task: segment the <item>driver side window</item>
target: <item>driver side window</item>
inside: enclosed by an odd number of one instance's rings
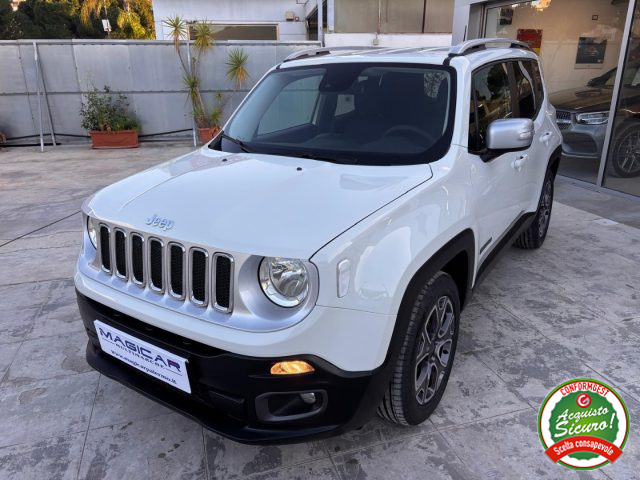
[[[480,69],[474,73],[472,83],[471,111],[469,137],[469,150],[480,152],[486,149],[486,131],[489,124],[495,120],[513,117],[513,110],[512,91],[509,78],[509,72],[507,63],[496,63]]]

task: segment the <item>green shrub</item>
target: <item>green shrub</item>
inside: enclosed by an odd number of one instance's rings
[[[88,130],[108,131],[139,130],[140,128],[138,121],[129,111],[129,104],[126,96],[119,94],[115,94],[111,93],[109,87],[105,86],[101,92],[94,86],[85,96],[87,100],[83,102],[80,113],[82,119],[81,126]]]

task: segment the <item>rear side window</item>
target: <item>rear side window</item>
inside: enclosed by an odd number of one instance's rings
[[[480,69],[474,73],[472,85],[472,112],[470,120],[474,120],[473,125],[470,129],[469,148],[475,151],[483,151],[486,147],[486,131],[489,124],[495,120],[513,117],[512,96],[507,63],[498,63]]]
[[[534,119],[537,113],[537,109],[534,94],[534,88],[532,76],[526,69],[524,65],[524,61],[513,62],[513,64],[515,79],[518,110],[518,118],[525,118]]]

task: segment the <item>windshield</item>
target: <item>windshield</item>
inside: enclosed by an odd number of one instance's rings
[[[425,163],[439,159],[449,150],[453,126],[454,98],[454,70],[448,67],[401,64],[344,63],[315,66],[275,69],[259,84],[232,118],[223,134],[210,147],[231,152],[243,151],[314,158],[342,163],[354,163],[376,165],[391,165]]]

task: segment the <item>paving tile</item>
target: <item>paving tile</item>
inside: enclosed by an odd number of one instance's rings
[[[499,305],[487,295],[475,295],[472,302],[465,309],[462,313],[460,331],[457,350],[461,352],[518,344],[536,337],[538,335],[537,331],[525,322],[520,320]]]
[[[4,383],[23,384],[44,379],[87,372],[92,368],[86,363],[85,356],[87,338],[84,332],[70,334],[52,337],[47,337],[24,341],[17,353],[13,363],[5,376]]]
[[[603,475],[600,471],[579,472],[553,463],[545,454],[537,432],[537,410],[531,410],[501,416],[448,430],[443,435],[450,447],[448,455],[457,455],[474,474],[474,478],[483,479],[506,479],[510,480],[523,479],[586,479],[591,478],[604,479]]]
[[[375,415],[370,421],[360,428],[345,433],[339,436],[329,438],[323,441],[331,455],[340,454],[359,449],[381,443],[385,443],[395,440],[428,433],[436,433],[436,428],[429,419],[420,425],[407,427],[394,424]]]
[[[81,232],[79,227],[77,231],[69,232],[63,232],[45,235],[34,235],[20,238],[0,247],[0,253],[6,253],[22,251],[29,251],[35,256],[46,255],[47,250],[51,248],[66,247],[70,246],[80,248],[81,242]]]
[[[627,384],[640,382],[640,338],[631,334],[624,324],[610,324],[594,330],[573,329],[556,338],[557,342],[562,344],[572,351],[577,358],[603,377],[605,381],[621,386]]]
[[[42,281],[66,278],[72,278],[76,261],[80,249],[79,245],[52,248],[41,250],[23,250],[5,253],[0,253],[0,264],[2,268],[0,278],[0,285]]]
[[[490,296],[501,306],[528,326],[534,328],[540,332],[559,332],[571,328],[596,329],[610,317],[604,312],[599,310],[583,297],[577,295],[557,286],[551,279],[524,281],[517,281],[513,279],[498,278],[494,283],[487,286]]]
[[[501,379],[474,356],[470,354],[456,354],[453,370],[443,397],[430,418],[431,422],[438,428],[447,427],[520,410],[529,407],[527,403],[517,397]]]
[[[29,281],[25,283],[12,282],[10,278],[2,278],[6,281],[9,280],[7,285],[0,285],[0,312],[4,312],[6,308],[15,307],[20,307],[24,308],[35,307],[39,307],[48,297],[50,289],[50,282],[41,282]],[[1,275],[4,277],[7,273],[2,265]],[[4,318],[4,314],[0,318]]]
[[[41,306],[28,307],[20,306],[8,306],[1,309],[0,314],[0,345],[22,341],[32,329],[36,318],[41,309]]]
[[[0,478],[11,479],[42,479],[69,480],[76,479],[86,433],[82,432],[65,436],[50,438],[31,444],[16,445],[0,448]]]
[[[145,419],[165,414],[171,413],[171,410],[107,377],[101,375],[95,401],[95,403],[90,425],[91,429]]]
[[[472,478],[472,473],[458,458],[451,454],[451,448],[439,433],[422,435],[378,445],[342,455],[333,456],[338,471],[343,479],[378,479],[382,480],[397,479],[465,479]]]
[[[0,446],[34,442],[53,436],[85,431],[88,427],[99,377],[97,371],[82,374],[40,381],[24,385],[9,385],[5,383],[0,385]]]
[[[322,443],[318,441],[299,444],[279,446],[253,446],[241,444],[222,437],[211,432],[205,430],[205,448],[210,478],[218,480],[227,479],[241,479],[251,475],[304,463],[328,457],[327,453]]]
[[[332,463],[329,459],[323,459],[295,466],[253,475],[249,477],[252,480],[339,480],[339,477]]]
[[[0,346],[0,383],[1,383],[5,373],[9,367],[14,358],[16,353],[21,343],[17,342],[15,343],[4,344]]]
[[[559,343],[549,339],[543,338],[521,344],[477,352],[474,354],[507,384],[508,388],[531,406],[537,409],[552,389],[563,382],[577,378],[590,378],[594,376],[594,372],[583,363],[584,359]]]
[[[51,281],[49,297],[43,304],[40,311],[33,319],[33,325],[25,339],[30,339],[67,334],[78,332],[84,332],[85,328],[79,313],[76,301],[75,287],[72,279]]]
[[[206,478],[206,471],[202,432],[202,428],[194,422],[180,415],[174,413],[147,420],[135,421],[97,429],[89,430],[82,459],[79,478],[88,480],[101,479],[176,479],[193,480]]]

